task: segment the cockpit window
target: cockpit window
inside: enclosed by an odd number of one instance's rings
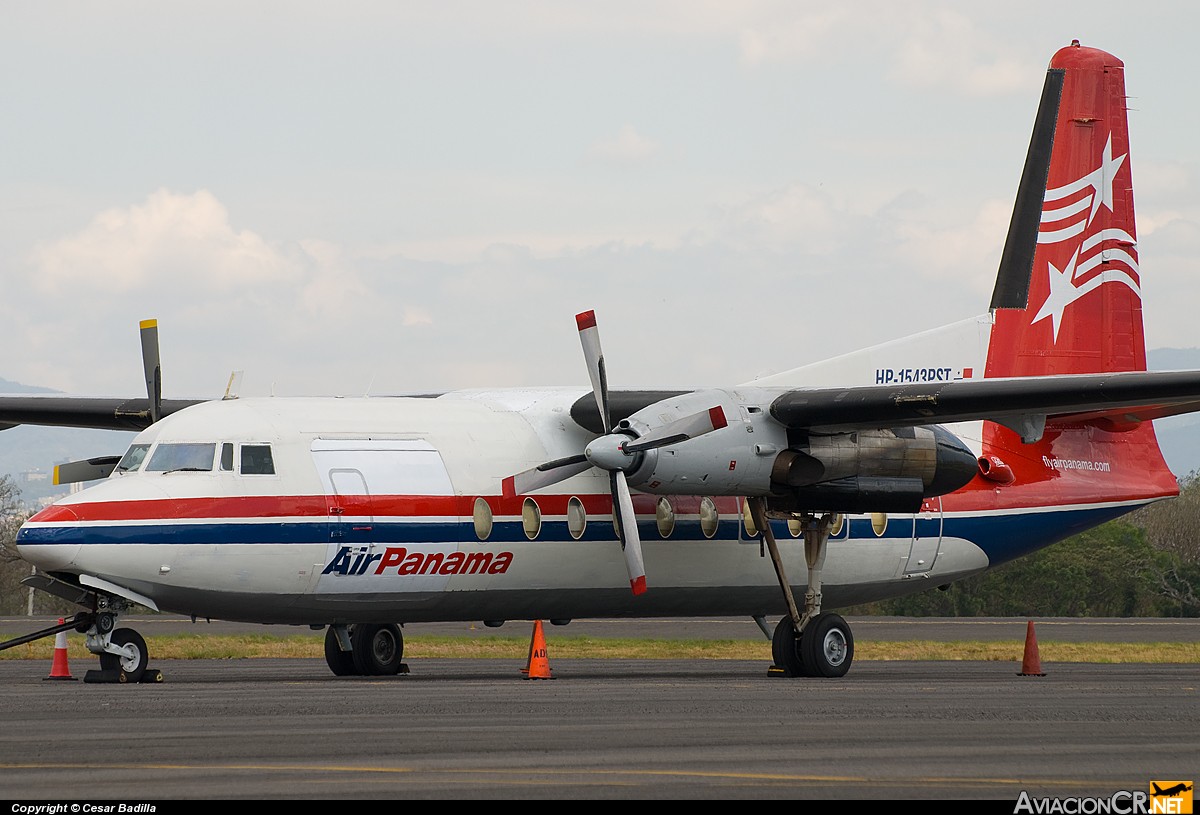
[[[242,444],[241,449],[241,474],[261,474],[270,475],[275,474],[272,452],[269,444]]]
[[[234,463],[234,444],[226,442],[221,447],[220,470],[232,472]]]
[[[216,443],[159,443],[145,469],[150,472],[202,471],[207,472],[213,470]]]
[[[129,472],[139,469],[145,458],[150,446],[149,444],[133,444],[127,451],[116,466],[117,472]]]

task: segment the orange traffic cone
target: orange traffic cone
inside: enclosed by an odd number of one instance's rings
[[[1027,632],[1022,667],[1019,676],[1045,676],[1046,674],[1042,671],[1033,620],[1029,620],[1027,627]]]
[[[536,620],[534,626],[527,665],[522,671],[525,679],[553,679],[548,659],[542,621]]]
[[[69,671],[67,648],[67,639],[65,631],[59,631],[56,635],[52,665],[50,675],[44,678],[50,680],[74,680]],[[58,624],[62,624],[66,621],[59,617]]]

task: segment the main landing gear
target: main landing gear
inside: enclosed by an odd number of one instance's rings
[[[853,660],[854,642],[850,627],[840,615],[821,612],[821,576],[832,520],[831,514],[803,514],[801,518],[804,536],[808,581],[802,614],[796,604],[768,518],[764,498],[753,498],[748,500],[756,527],[762,530],[789,612],[777,625],[772,636],[772,674],[790,677],[841,677],[847,673]]]
[[[381,676],[408,673],[408,667],[403,662],[403,636],[398,624],[381,624],[330,625],[325,636],[324,652],[327,663],[333,673],[338,676]]]

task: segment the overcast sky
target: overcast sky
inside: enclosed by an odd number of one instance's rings
[[[166,397],[219,397],[232,370],[244,370],[242,395],[395,393],[481,386],[587,384],[573,314],[594,307],[614,387],[730,384],[985,312],[1048,61],[1075,37],[1125,62],[1148,347],[1200,346],[1195,314],[1200,226],[1195,32],[1200,14],[1192,3],[720,2],[224,2],[196,2],[43,2],[0,5],[0,326],[0,377],[73,393],[134,396],[143,392],[137,322],[159,319]]]

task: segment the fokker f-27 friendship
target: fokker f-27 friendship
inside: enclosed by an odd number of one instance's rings
[[[18,550],[38,571],[27,582],[85,607],[72,621],[106,670],[131,683],[143,679],[150,659],[144,639],[117,619],[135,605],[202,618],[309,626],[326,631],[325,656],[336,675],[387,675],[402,669],[404,625],[438,621],[484,621],[747,615],[771,637],[772,671],[797,678],[846,675],[855,654],[852,630],[835,609],[943,586],[996,566],[1179,491],[1156,442],[1152,419],[1200,409],[1200,371],[1147,372],[1122,61],[1075,41],[1050,61],[989,309],[984,314],[837,358],[726,387],[626,391],[610,386],[594,311],[575,317],[591,387],[460,391],[415,397],[162,400],[156,324],[142,327],[148,398],[121,401],[66,397],[0,398],[0,422],[141,430],[123,457],[64,464],[59,481],[99,481],[31,516],[18,533]]]

